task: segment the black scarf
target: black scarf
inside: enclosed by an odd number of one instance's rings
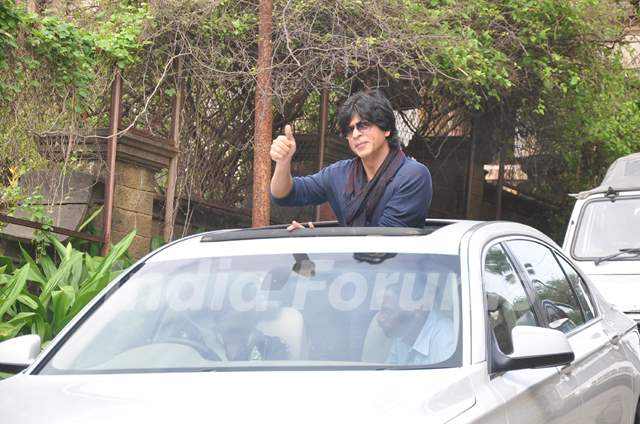
[[[365,226],[370,225],[374,211],[383,195],[387,186],[403,163],[405,155],[400,148],[392,148],[373,178],[367,182],[365,170],[360,157],[354,162],[346,184],[346,193],[347,199],[345,213],[345,226]]]

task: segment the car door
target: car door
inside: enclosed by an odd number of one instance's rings
[[[557,369],[573,391],[571,396],[575,397],[574,403],[580,403],[580,412],[576,411],[573,415],[581,417],[582,422],[607,423],[631,422],[632,400],[624,393],[631,391],[632,384],[625,372],[616,368],[624,359],[619,349],[613,345],[601,318],[597,313],[586,287],[577,280],[579,276],[567,261],[552,247],[536,240],[519,239],[506,242],[507,248],[514,258],[526,283],[534,293],[537,306],[542,313],[542,323],[546,326],[565,332],[576,357],[570,365]]]
[[[547,368],[518,370],[491,374],[489,384],[492,390],[500,400],[510,423],[581,423],[580,410],[580,397],[574,394],[576,386],[575,380],[563,374],[555,367]],[[507,355],[512,352],[511,331],[517,325],[541,326],[540,312],[535,303],[534,295],[524,281],[503,243],[495,242],[484,249],[483,274],[483,284],[486,296],[488,344],[495,343],[502,353]]]
[[[637,400],[637,389],[633,381],[637,378],[638,354],[637,348],[638,342],[636,333],[626,331],[633,326],[625,320],[605,320],[596,306],[596,302],[585,281],[571,263],[561,255],[555,252],[557,258],[575,292],[587,318],[587,326],[582,337],[574,336],[575,342],[574,352],[585,350],[581,373],[585,377],[578,382],[587,421],[605,423],[633,422]],[[588,351],[595,351],[591,358],[587,358]],[[584,347],[578,347],[577,343],[582,343]]]

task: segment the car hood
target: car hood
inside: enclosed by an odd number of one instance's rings
[[[595,285],[598,290],[607,301],[615,306],[620,310],[624,312],[640,312],[640,275],[607,275],[601,274],[599,275],[590,275],[590,279]]]
[[[0,409],[4,422],[35,423],[134,423],[149,422],[160,423],[191,422],[220,419],[233,422],[278,422],[279,424],[304,422],[392,422],[400,419],[404,422],[446,422],[473,406],[475,401],[470,379],[464,369],[440,370],[334,371],[289,371],[140,374],[82,375],[53,376],[49,375],[18,375],[0,382]]]
[[[594,261],[576,261],[584,272],[588,275],[593,277],[603,275],[633,275],[640,276],[640,260],[614,260],[610,261],[606,261],[596,265]]]

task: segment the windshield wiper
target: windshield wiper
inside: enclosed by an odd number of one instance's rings
[[[618,250],[618,252],[599,258],[595,260],[595,265],[598,265],[603,262],[611,260],[623,254],[638,255],[640,255],[640,248],[623,248]]]

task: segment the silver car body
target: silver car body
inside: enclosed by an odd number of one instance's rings
[[[393,236],[289,237],[202,243],[200,234],[177,241],[143,258],[139,263],[224,255],[248,255],[264,253],[319,252],[433,252],[460,255],[462,365],[456,368],[385,370],[293,370],[267,371],[40,375],[33,372],[62,345],[85,314],[104,300],[100,294],[71,322],[24,372],[0,382],[0,421],[4,423],[126,423],[153,422],[162,423],[216,421],[292,423],[301,422],[512,423],[633,423],[640,395],[640,339],[634,322],[608,304],[594,287],[589,285],[597,317],[566,334],[576,358],[567,366],[491,373],[491,351],[483,277],[483,259],[488,248],[496,242],[513,239],[533,240],[559,252],[559,247],[541,233],[527,226],[505,222],[455,222],[424,236]],[[104,293],[119,284],[116,279]]]

